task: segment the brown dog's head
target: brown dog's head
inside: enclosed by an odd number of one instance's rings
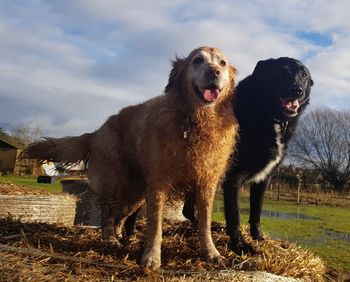
[[[234,89],[236,69],[230,65],[228,58],[224,55],[222,51],[216,48],[205,47],[201,47],[192,51],[187,58],[181,59],[177,58],[173,63],[173,68],[169,76],[169,82],[165,89],[165,92],[175,92],[179,95],[186,95],[185,99],[200,106],[212,105],[232,95]]]

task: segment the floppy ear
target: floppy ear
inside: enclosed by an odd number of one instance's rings
[[[238,72],[236,68],[234,66],[230,65],[229,67],[229,71],[231,76],[234,77],[236,76]]]
[[[230,65],[229,68],[229,72],[231,80],[232,87],[234,87],[236,82],[236,76],[238,72],[236,68],[234,66]]]
[[[171,61],[172,67],[171,71],[169,75],[168,83],[165,88],[165,92],[169,92],[174,86],[178,88],[181,84],[180,78],[182,77],[182,74],[184,70],[185,64],[185,60],[177,57],[173,60]]]
[[[253,77],[260,76],[260,77],[265,75],[263,74],[266,74],[266,72],[272,64],[274,60],[272,59],[268,59],[266,60],[260,60],[256,65],[252,75]]]
[[[310,80],[310,86],[313,86],[314,84],[314,82],[311,78]]]

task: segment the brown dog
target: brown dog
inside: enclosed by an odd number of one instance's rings
[[[111,116],[99,130],[77,137],[68,137],[57,139],[49,138],[44,141],[32,144],[24,153],[25,157],[72,163],[81,160],[87,161],[89,178],[93,189],[101,195],[103,239],[114,241],[121,232],[125,219],[138,209],[146,198],[148,221],[147,237],[141,263],[147,266],[159,267],[161,259],[162,213],[164,202],[172,195],[177,195],[187,189],[191,189],[195,192],[198,209],[199,233],[202,254],[207,258],[215,261],[220,259],[220,255],[214,245],[211,235],[211,215],[214,196],[217,185],[224,173],[235,142],[238,126],[232,110],[231,101],[234,89],[235,68],[230,65],[227,58],[218,48],[201,47],[192,51],[187,58],[175,60],[164,95],[156,97],[141,104],[124,108],[119,114]]]

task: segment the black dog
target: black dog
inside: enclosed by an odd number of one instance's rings
[[[241,81],[236,89],[236,94],[233,102],[240,128],[240,137],[237,149],[233,156],[233,164],[227,173],[223,184],[226,222],[227,226],[227,232],[231,240],[231,247],[236,253],[247,252],[253,252],[251,246],[247,244],[243,238],[240,230],[239,197],[240,187],[244,184],[250,184],[250,233],[253,239],[263,240],[260,225],[260,219],[263,202],[264,193],[269,184],[272,173],[282,161],[286,153],[288,142],[295,130],[299,117],[309,102],[310,92],[313,83],[309,71],[300,61],[291,58],[283,57],[276,59],[270,59],[258,62],[253,73]],[[195,221],[193,196],[187,195],[183,213],[190,221]]]

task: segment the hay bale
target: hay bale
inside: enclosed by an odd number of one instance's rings
[[[63,192],[71,194],[76,195],[79,199],[77,203],[76,216],[74,223],[77,225],[84,225],[101,226],[101,210],[99,200],[99,196],[97,193],[93,192],[87,180],[77,179],[66,179],[61,181]],[[186,219],[182,214],[183,205],[183,201],[177,201],[173,200],[165,205],[163,215],[164,219],[179,221],[185,221]],[[145,216],[146,212],[145,206],[139,213],[140,216]]]
[[[184,202],[182,201],[174,201],[170,203],[166,203],[164,207],[163,216],[164,219],[178,221],[186,221],[187,219],[183,216],[182,212],[184,204]]]
[[[83,225],[100,226],[101,224],[101,210],[98,201],[98,195],[92,191],[88,190],[78,195],[79,199],[77,203],[76,217],[75,218],[74,224],[79,225]]]
[[[61,181],[63,192],[75,195],[78,197],[75,220],[74,219],[74,224],[78,225],[82,225],[101,226],[101,210],[98,199],[99,197],[97,193],[93,192],[87,180],[70,179],[66,179]]]
[[[91,190],[90,186],[87,180],[81,179],[63,179],[65,180],[61,180],[62,188],[63,192],[71,194],[78,195],[87,191]]]
[[[172,201],[166,203],[163,209],[163,219],[170,221],[179,222],[183,222],[188,220],[183,216],[182,212],[184,204],[184,202],[182,201],[176,201],[172,200]],[[144,204],[139,212],[138,217],[139,218],[147,218],[147,209],[146,204]]]
[[[76,197],[64,194],[59,195],[0,195],[0,217],[3,218],[9,217],[25,222],[33,222],[31,221],[47,223],[60,223],[67,226],[73,225],[75,216],[76,202]]]

